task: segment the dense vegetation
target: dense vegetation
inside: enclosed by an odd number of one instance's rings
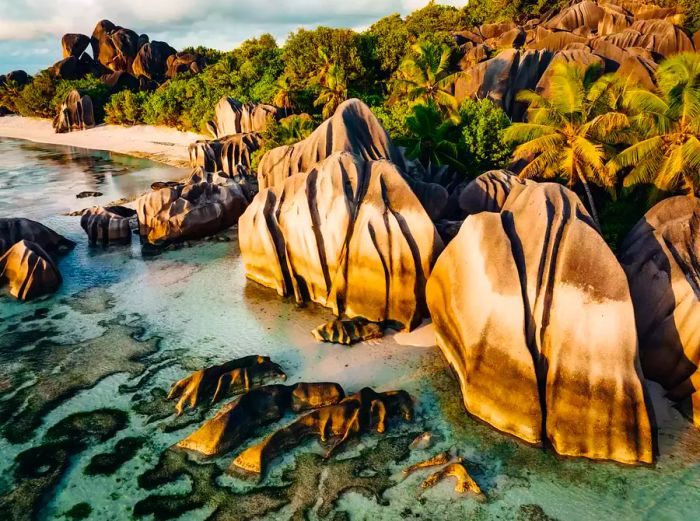
[[[450,33],[487,22],[518,21],[542,16],[569,3],[564,0],[491,0],[460,9],[432,3],[404,18],[395,13],[376,22],[364,32],[324,27],[292,33],[282,47],[268,34],[245,41],[239,48],[226,52],[206,48],[186,49],[206,56],[208,65],[201,74],[186,73],[170,80],[151,92],[111,92],[94,77],[76,81],[55,80],[47,70],[39,73],[22,89],[11,82],[0,88],[0,105],[26,116],[52,117],[63,96],[73,87],[91,96],[99,109],[97,117],[110,123],[163,125],[203,132],[220,97],[229,96],[242,101],[272,104],[282,109],[285,117],[271,125],[264,137],[264,147],[254,155],[254,164],[267,149],[303,139],[345,99],[356,96],[369,105],[392,137],[425,167],[427,178],[450,187],[491,169],[509,166],[513,158],[534,159],[523,171],[522,176],[555,179],[578,190],[611,244],[659,197],[667,193],[698,193],[700,189],[700,127],[700,61],[697,54],[680,55],[666,61],[658,68],[658,93],[629,88],[618,76],[601,74],[597,67],[558,66],[547,93],[521,92],[519,100],[530,105],[527,123],[512,124],[504,112],[489,100],[468,100],[459,105],[453,96],[455,43]],[[700,29],[700,3],[694,0],[680,0],[686,11],[686,30]],[[660,5],[677,6],[677,0],[660,0]]]

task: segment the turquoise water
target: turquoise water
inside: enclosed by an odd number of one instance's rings
[[[562,459],[502,435],[465,416],[457,386],[436,349],[399,345],[393,337],[348,348],[315,343],[309,331],[331,317],[316,305],[300,308],[245,280],[234,229],[227,236],[231,241],[202,242],[144,260],[136,240],[131,247],[89,248],[77,217],[62,215],[89,205],[131,197],[147,189],[152,181],[185,177],[185,171],[108,153],[0,140],[0,215],[35,218],[77,242],[76,249],[58,262],[65,281],[58,293],[44,300],[20,304],[0,294],[0,505],[18,519],[185,519],[550,519],[573,520],[628,519],[695,519],[700,505],[700,435],[674,408],[658,408],[660,456],[653,467],[623,467],[615,464]],[[169,447],[195,430],[216,409],[174,420],[172,403],[163,403],[162,394],[175,381],[197,368],[249,354],[270,355],[289,375],[288,381],[339,381],[349,392],[368,385],[378,390],[405,389],[415,397],[417,416],[412,424],[391,423],[386,434],[363,437],[327,461],[317,443],[308,442],[273,463],[264,481],[256,484],[222,474],[238,451],[205,463]],[[400,470],[447,448],[463,458],[486,497],[457,496],[448,481],[424,492],[419,483],[431,473],[423,470],[401,481]],[[434,434],[437,443],[427,450],[409,450],[410,441],[425,430]],[[252,438],[241,450],[292,419],[291,415]],[[74,198],[83,189],[104,192],[98,200]]]

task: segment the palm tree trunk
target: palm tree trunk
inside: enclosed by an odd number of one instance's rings
[[[598,230],[601,231],[600,223],[595,204],[590,188],[587,181],[584,176],[580,176],[581,181],[584,187],[587,197],[592,217]]]

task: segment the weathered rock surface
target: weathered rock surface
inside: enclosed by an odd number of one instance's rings
[[[62,133],[83,130],[91,128],[95,126],[95,122],[92,101],[88,95],[81,96],[79,92],[75,89],[69,92],[61,106],[57,115],[54,119],[52,124],[56,133]]]
[[[225,136],[219,139],[209,140],[199,140],[189,145],[190,166],[193,168],[200,167],[209,172],[223,172],[228,176],[241,175],[242,169],[246,173],[250,172],[251,166],[251,154],[261,147],[261,139],[259,133],[248,133],[246,134],[237,134]]]
[[[632,302],[624,272],[598,232],[577,196],[558,184],[529,184],[506,198],[499,213],[485,211],[467,218],[457,236],[438,259],[427,286],[427,301],[436,329],[438,345],[458,376],[465,405],[470,413],[503,431],[537,444],[546,440],[560,454],[632,463],[653,461],[651,431],[642,389]]]
[[[131,66],[137,54],[139,35],[132,30],[117,26],[108,20],[103,20],[98,22],[94,30],[90,41],[93,53],[93,56],[96,61],[114,72],[122,71],[127,72],[131,72]]]
[[[61,274],[50,256],[38,244],[24,240],[21,240],[9,248],[0,258],[0,281],[8,284],[10,294],[18,300],[28,300],[55,292],[62,282]]]
[[[68,58],[70,55],[78,59],[90,44],[90,38],[84,34],[68,33],[63,36],[61,41],[63,56],[63,58]]]
[[[317,341],[347,345],[351,345],[358,342],[363,341],[380,338],[384,335],[381,324],[370,322],[363,318],[359,317],[358,318],[341,320],[340,319],[331,321],[316,328],[311,332]]]
[[[668,391],[668,397],[676,401],[691,397],[694,423],[700,427],[700,399],[694,391],[700,386],[700,374],[697,369],[700,364],[700,199],[684,196],[668,198],[654,206],[636,225],[620,245],[619,258],[628,278],[635,311],[642,367],[645,377],[658,382]]]
[[[235,224],[248,205],[247,199],[240,185],[232,180],[226,183],[213,183],[205,174],[196,171],[187,183],[171,187],[165,187],[147,194],[137,199],[136,204],[140,233],[143,240],[151,245],[160,246],[175,242],[206,237],[225,229]]]
[[[220,138],[237,134],[243,134],[263,132],[267,127],[269,117],[276,117],[277,113],[277,109],[270,105],[247,103],[243,103],[228,97],[224,97],[216,104],[214,118],[207,126],[211,134],[216,138]]]
[[[204,57],[198,54],[182,52],[177,53],[169,56],[166,62],[167,68],[167,77],[172,79],[179,74],[190,72],[197,74],[201,72],[206,65],[206,61]]]
[[[0,218],[0,255],[4,254],[11,246],[23,240],[37,244],[45,251],[54,256],[64,254],[75,247],[75,243],[55,232],[49,228],[38,222],[23,218]]]
[[[293,294],[299,302],[310,300],[330,308],[337,316],[363,317],[373,322],[393,321],[410,330],[424,317],[424,286],[435,258],[442,248],[442,242],[431,220],[395,165],[387,161],[367,161],[348,153],[337,153],[320,162],[307,173],[296,174],[285,179],[283,184],[261,190],[241,218],[239,224],[239,241],[247,276],[284,296]]]
[[[59,79],[72,80],[78,79],[81,76],[79,72],[79,60],[74,56],[69,56],[56,63],[51,67],[51,71],[54,76]]]
[[[340,105],[334,115],[323,123],[307,138],[293,145],[276,148],[265,154],[261,160],[258,169],[258,181],[261,189],[274,186],[281,186],[287,177],[302,172],[307,172],[317,163],[338,152],[349,152],[367,161],[387,159],[393,162],[401,171],[405,171],[406,167],[403,156],[369,108],[358,99],[350,99]]]
[[[521,179],[507,170],[495,170],[484,173],[468,184],[459,195],[459,206],[463,213],[464,217],[482,212],[500,212],[512,191],[519,191],[528,185],[533,184],[531,180]]]
[[[136,214],[135,210],[121,206],[112,206],[110,207],[93,207],[86,210],[81,217],[81,226],[87,235],[91,245],[129,244],[132,236],[130,221]]]
[[[159,41],[153,41],[144,44],[140,47],[132,63],[132,72],[135,77],[143,76],[149,79],[156,80],[163,80],[167,72],[167,61],[170,56],[176,54],[176,50],[166,43]]]
[[[291,411],[300,412],[336,404],[344,398],[345,394],[341,386],[335,383],[300,383],[291,386],[279,385],[268,385],[251,391],[226,405],[211,419],[191,435],[177,443],[177,447],[195,451],[208,457],[220,455],[236,448],[259,428],[282,418],[284,414]]]
[[[359,392],[343,399],[340,403],[315,410],[269,436],[260,443],[243,451],[234,461],[229,468],[230,473],[259,478],[263,475],[270,462],[310,437],[318,437],[320,441],[329,445],[328,456],[350,438],[375,430],[380,433],[384,432],[388,421],[395,418],[411,421],[413,417],[413,404],[410,396],[404,391],[393,391],[378,393],[369,388],[364,388]]]

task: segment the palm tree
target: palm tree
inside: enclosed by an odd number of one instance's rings
[[[292,100],[292,95],[293,89],[291,79],[286,73],[279,77],[276,83],[278,89],[273,100],[274,105],[285,110],[285,117],[288,116],[288,111],[293,109],[294,104]]]
[[[639,112],[632,119],[642,137],[608,163],[611,171],[616,173],[627,168],[631,168],[624,180],[625,187],[641,183],[653,183],[658,189],[671,192],[681,190],[692,196],[700,194],[700,55],[693,53],[682,53],[669,58],[660,65],[657,72],[658,93],[640,89],[631,90],[626,97],[626,102]]]
[[[433,171],[433,167],[437,167],[447,165],[462,171],[466,168],[460,160],[458,143],[459,137],[459,129],[450,118],[445,119],[442,113],[431,99],[426,105],[420,104],[415,105],[411,114],[406,119],[406,126],[410,132],[409,136],[397,139],[397,143],[405,147],[407,155],[410,159],[417,159],[425,166],[429,173]]]
[[[319,97],[314,101],[314,106],[323,106],[322,115],[324,119],[331,117],[339,105],[348,98],[348,92],[347,81],[345,71],[342,66],[333,63],[325,75],[324,83],[321,86],[321,91]]]
[[[524,123],[514,123],[504,133],[504,139],[520,143],[513,154],[516,159],[530,160],[519,176],[526,178],[564,178],[570,188],[578,182],[583,185],[588,201],[588,205],[595,223],[600,227],[598,216],[589,182],[613,190],[615,183],[615,177],[606,166],[606,159],[612,152],[611,145],[622,141],[631,122],[625,113],[609,106],[620,85],[607,76],[600,77],[600,67],[595,65],[585,68],[573,63],[558,62],[554,64],[549,88],[545,95],[530,91],[521,91],[517,99],[529,103],[528,121]]]
[[[424,103],[431,101],[437,106],[451,114],[455,113],[458,107],[457,102],[450,89],[457,76],[450,71],[451,49],[443,44],[439,45],[426,41],[421,41],[411,47],[416,57],[408,57],[401,64],[398,71],[398,77],[394,82],[398,92],[407,96],[409,100]]]

